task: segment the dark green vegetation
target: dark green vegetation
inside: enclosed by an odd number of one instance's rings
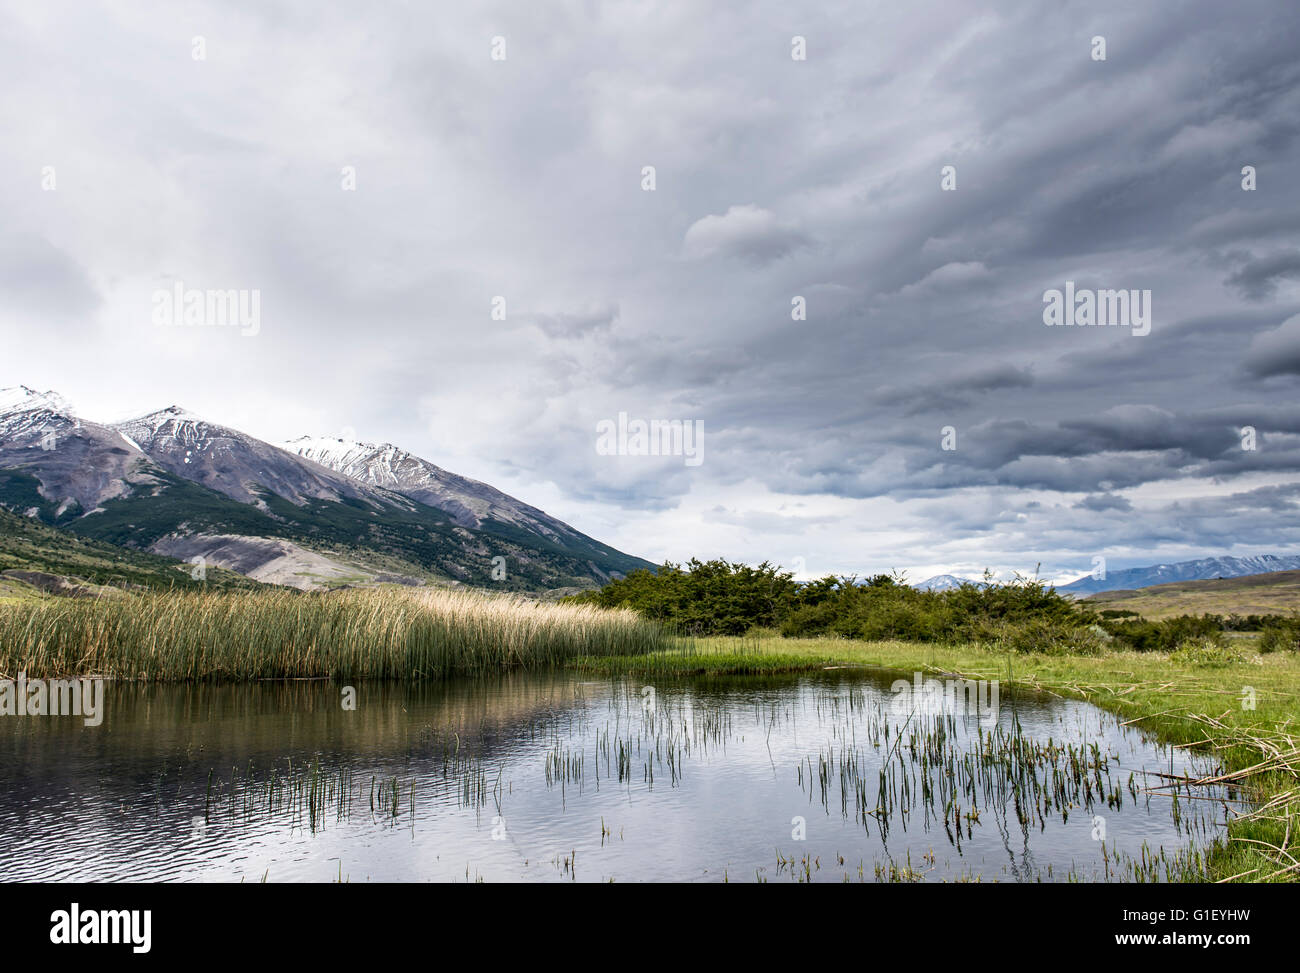
[[[207,568],[206,581],[192,580],[190,565],[171,559],[79,537],[54,529],[34,520],[0,510],[0,593],[33,593],[51,582],[32,576],[37,574],[97,586],[109,586],[128,589],[179,590],[261,588],[260,584],[241,575],[215,568]]]
[[[666,563],[657,572],[637,571],[596,591],[581,592],[570,600],[606,607],[627,607],[690,636],[741,635],[756,631],[774,631],[791,638],[833,637],[872,641],[994,645],[1008,651],[1095,654],[1109,646],[1145,651],[1172,651],[1191,640],[1219,645],[1229,632],[1266,630],[1272,648],[1294,646],[1300,633],[1300,620],[1278,615],[1258,616],[1184,615],[1151,622],[1121,610],[1094,611],[1089,602],[1069,599],[1035,579],[1021,579],[1008,584],[968,584],[945,591],[919,591],[886,574],[864,580],[830,577],[802,584],[767,562],[755,567],[719,561],[691,561],[685,566]]]
[[[1158,620],[1122,616],[1112,611],[1103,611],[1101,626],[1127,647],[1139,651],[1172,652],[1188,642],[1198,642],[1221,646],[1232,633],[1261,633],[1259,651],[1268,652],[1296,648],[1300,633],[1300,618],[1280,615],[1225,616],[1212,614],[1171,616]]]
[[[622,607],[632,608],[646,617],[669,624],[681,633],[690,635],[741,634],[755,627],[774,628],[790,611],[800,597],[800,587],[792,577],[767,563],[754,567],[717,560],[705,562],[692,559],[684,571],[680,565],[666,563],[655,571],[639,570],[609,583],[598,591],[584,592],[567,600],[609,608]]]
[[[529,591],[568,586],[585,587],[591,585],[591,562],[608,573],[645,568],[648,563],[593,541],[576,553],[504,524],[489,523],[476,532],[454,525],[446,513],[411,501],[408,509],[396,506],[380,509],[358,500],[331,501],[313,500],[299,506],[265,490],[260,495],[264,507],[243,503],[166,471],[154,471],[157,486],[137,487],[131,494],[106,501],[101,511],[86,516],[75,504],[61,513],[40,494],[38,478],[19,469],[0,471],[0,506],[19,511],[35,509],[41,522],[90,538],[140,550],[183,527],[185,533],[207,533],[279,538],[317,548],[324,546],[363,558],[369,551],[436,576],[505,591]],[[505,557],[506,577],[493,579],[493,557]]]

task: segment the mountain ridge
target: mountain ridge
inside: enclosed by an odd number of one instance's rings
[[[328,551],[349,566],[365,560],[383,562],[382,574],[526,590],[592,585],[651,562],[615,550],[489,485],[459,476],[387,443],[396,491],[360,467],[349,473],[197,415],[177,405],[107,425],[80,419],[62,396],[21,386],[0,390],[0,505],[73,533],[158,552],[193,548],[186,538],[211,537],[214,550],[240,551],[239,563],[246,563],[249,550],[284,551],[284,544],[256,544],[258,538],[290,542],[305,551]]]
[[[982,580],[970,579],[948,574],[941,574],[926,579],[912,585],[915,589],[925,591],[944,591],[956,589],[965,584],[971,584],[983,588],[987,583]]]
[[[1087,575],[1067,584],[1057,586],[1057,591],[1080,596],[1102,592],[1143,588],[1173,582],[1207,580],[1238,577],[1300,569],[1300,555],[1266,555],[1236,556],[1228,555],[1152,565],[1107,572],[1103,579]]]

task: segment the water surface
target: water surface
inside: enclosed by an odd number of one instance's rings
[[[997,721],[901,710],[887,676],[843,670],[816,676],[642,682],[525,673],[431,685],[358,684],[354,711],[343,708],[343,687],[326,682],[261,683],[248,686],[108,686],[104,724],[92,728],[73,718],[0,718],[0,880],[354,881],[1029,881],[1165,879],[1173,863],[1221,833],[1222,803],[1158,788],[1171,775],[1208,769],[1084,702],[1002,694]]]

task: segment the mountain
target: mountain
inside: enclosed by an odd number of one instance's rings
[[[259,584],[241,575],[213,567],[207,568],[202,582],[193,577],[194,566],[185,562],[82,538],[45,525],[36,520],[0,510],[0,600],[15,596],[29,598],[44,593],[63,595],[99,595],[112,588],[197,589],[204,587],[255,589]]]
[[[57,394],[21,388],[0,390],[0,506],[84,537],[179,558],[204,557],[209,564],[227,566],[258,579],[309,587],[388,580],[410,583],[445,581],[522,591],[588,586],[650,563],[615,550],[490,487],[456,476],[389,446],[392,456],[402,455],[386,485],[358,467],[356,476],[173,407],[110,426],[82,420]]]
[[[22,386],[0,390],[0,470],[41,470],[41,495],[34,506],[43,513],[49,508],[50,517],[79,516],[97,509],[103,501],[123,495],[153,482],[141,466],[148,458],[114,428],[84,421],[75,416],[70,405],[54,392],[41,392]],[[0,504],[6,501],[0,489]],[[31,514],[31,506],[20,511]]]
[[[284,444],[285,449],[361,483],[390,491],[446,513],[459,526],[519,537],[533,536],[535,540],[555,545],[579,557],[607,560],[627,557],[534,507],[520,501],[487,484],[449,472],[424,459],[390,444],[369,444],[337,439],[305,436]],[[648,565],[638,559],[619,566],[623,572]]]
[[[930,591],[944,591],[957,588],[964,584],[971,584],[982,588],[986,583],[982,581],[963,578],[948,574],[935,576],[913,585],[917,590]]]
[[[1164,583],[1238,577],[1300,569],[1300,555],[1261,555],[1252,557],[1223,556],[1107,572],[1105,579],[1097,579],[1089,575],[1068,584],[1058,586],[1057,590],[1065,594],[1085,596],[1096,592],[1143,588]]]
[[[510,523],[536,530],[554,540],[577,532],[540,511],[517,500],[486,484],[448,472],[430,462],[387,443],[377,445],[330,438],[305,436],[281,445],[284,449],[351,478],[373,486],[387,488],[447,513],[461,526],[476,528],[488,521]]]
[[[1088,596],[1087,606],[1099,610],[1116,610],[1132,612],[1152,621],[1187,614],[1211,614],[1248,616],[1274,614],[1300,616],[1300,569],[1224,578],[1167,583],[1142,589],[1101,592]]]
[[[357,483],[284,450],[227,427],[211,423],[176,406],[116,424],[112,427],[162,468],[241,502],[259,504],[266,490],[297,505],[310,500],[369,500],[378,510],[393,503],[396,498],[376,496]]]

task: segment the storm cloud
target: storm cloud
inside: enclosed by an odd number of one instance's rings
[[[1273,2],[913,3],[484,2],[466,6],[191,3],[143,8],[59,3],[0,5],[0,204],[7,217],[0,243],[0,384],[57,389],[91,419],[114,420],[173,403],[275,442],[310,433],[394,442],[454,471],[486,480],[619,548],[656,559],[717,556],[805,564],[807,572],[1027,570],[1068,577],[1103,553],[1112,568],[1199,555],[1300,550],[1300,330],[1300,150],[1300,7]],[[258,290],[261,330],[159,328],[150,321],[150,294],[179,280],[189,287]],[[598,454],[596,424],[619,415],[704,422],[706,460]],[[1152,328],[1044,326],[1044,292],[1069,284],[1078,291],[1150,290]]]

